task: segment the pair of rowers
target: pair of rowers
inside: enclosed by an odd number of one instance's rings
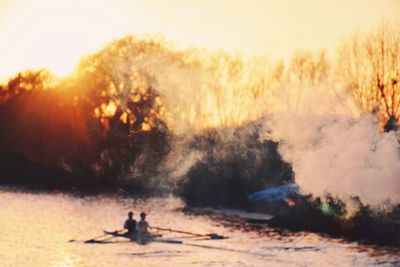
[[[149,231],[148,230],[150,227],[147,221],[146,220],[146,214],[143,212],[140,213],[140,220],[138,223],[133,217],[134,214],[131,210],[128,214],[128,219],[125,221],[124,225],[124,229],[128,230],[127,231],[127,235],[132,239],[134,239],[138,237],[145,237],[149,235]]]

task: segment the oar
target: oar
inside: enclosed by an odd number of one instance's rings
[[[154,242],[167,243],[172,244],[181,244],[184,242],[180,240],[170,239],[155,239],[151,241]]]
[[[219,235],[215,233],[205,234],[201,234],[190,232],[178,230],[168,228],[154,227],[150,227],[150,228],[158,230],[173,232],[186,234],[201,237],[208,237],[211,239],[223,239],[228,238],[221,235]]]
[[[84,243],[95,243],[102,242],[108,240],[112,238],[114,238],[114,236],[111,237],[106,239],[100,240],[96,240],[99,238],[104,237],[108,235],[112,235],[113,233],[117,233],[122,231],[124,229],[122,229],[112,232],[107,232],[104,234],[100,236],[95,237],[91,239],[84,241]]]

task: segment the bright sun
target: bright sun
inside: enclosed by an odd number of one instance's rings
[[[1,27],[6,29],[6,33],[1,37],[6,39],[0,42],[1,71],[0,75],[10,75],[23,69],[32,68],[36,69],[45,67],[58,76],[65,76],[72,71],[82,55],[90,53],[100,48],[112,39],[119,37],[128,33],[128,25],[111,9],[103,3],[91,1],[73,1],[65,0],[51,1],[23,1],[14,6],[0,25]]]

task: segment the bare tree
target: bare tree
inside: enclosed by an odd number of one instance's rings
[[[306,51],[298,50],[293,56],[289,64],[288,73],[288,79],[294,81],[302,83],[306,82],[312,85],[317,85],[323,82],[326,77],[327,77],[329,68],[329,63],[327,59],[325,51],[317,52]]]
[[[346,87],[352,94],[361,107],[368,112],[376,113],[382,123],[384,131],[396,130],[400,117],[400,32],[395,24],[383,23],[375,30],[365,35],[356,34],[350,39],[344,42],[338,51],[338,73]]]

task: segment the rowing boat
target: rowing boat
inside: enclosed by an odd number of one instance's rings
[[[181,244],[184,243],[180,240],[170,239],[163,238],[161,234],[152,234],[154,233],[142,234],[130,235],[127,233],[121,233],[122,229],[120,230],[111,232],[109,231],[104,231],[104,234],[89,240],[83,241],[86,243],[103,243],[101,244],[110,243],[115,243],[108,240],[117,237],[129,239],[129,241],[135,242],[143,245],[152,242],[157,242],[177,244]],[[168,228],[152,227],[151,228],[156,230],[163,231],[185,234],[197,237],[203,237],[209,240],[219,240],[229,238],[215,233],[206,234],[202,234],[185,231],[172,229]],[[109,237],[104,239],[105,236],[111,236]],[[76,240],[70,240],[71,243]],[[98,240],[102,237],[103,239]]]
[[[108,234],[114,237],[120,237],[128,239],[133,242],[135,242],[142,245],[147,244],[151,242],[160,242],[164,243],[181,244],[182,242],[183,241],[173,239],[169,239],[163,238],[161,234],[151,234],[151,233],[144,235],[139,235],[131,236],[127,233],[114,232],[104,231],[105,234]]]

